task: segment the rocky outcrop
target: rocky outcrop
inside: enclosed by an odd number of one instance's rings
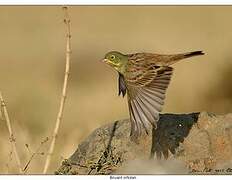
[[[179,174],[200,174],[204,173],[209,174],[232,174],[232,129],[232,114],[222,115],[216,115],[205,112],[200,113],[182,114],[161,114],[157,129],[151,129],[148,136],[144,131],[140,138],[134,141],[130,138],[130,124],[129,120],[121,120],[104,126],[97,129],[79,145],[77,149],[71,157],[63,162],[61,166],[55,173],[58,174],[119,174],[172,174],[178,173]]]

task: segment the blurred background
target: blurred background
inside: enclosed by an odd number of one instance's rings
[[[59,133],[49,172],[52,173],[59,167],[62,160],[69,157],[76,149],[79,143],[85,139],[93,130],[105,124],[121,119],[128,118],[127,100],[117,96],[118,91],[117,82],[117,72],[100,61],[108,51],[115,50],[125,53],[146,52],[169,54],[179,53],[197,50],[203,50],[207,55],[189,59],[176,64],[173,78],[167,92],[167,96],[163,113],[187,113],[203,111],[207,111],[218,114],[232,113],[232,80],[231,76],[232,66],[232,22],[232,6],[72,6],[69,10],[71,19],[72,45],[71,72],[68,87],[68,95]],[[45,138],[51,136],[58,111],[62,87],[65,64],[65,26],[63,22],[63,12],[61,6],[0,6],[0,87],[6,102],[16,139],[21,161],[25,165],[31,155]],[[14,157],[11,153],[11,148],[5,121],[0,119],[0,174],[17,173]],[[38,155],[32,160],[27,173],[42,173],[46,155]],[[46,152],[50,141],[42,146],[41,152]],[[29,150],[25,145],[29,144]]]

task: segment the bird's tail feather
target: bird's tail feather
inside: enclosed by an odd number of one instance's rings
[[[195,51],[186,53],[171,55],[168,60],[168,65],[174,64],[175,63],[179,61],[180,60],[195,56],[203,55],[205,54],[201,51]]]
[[[195,51],[193,52],[185,53],[183,54],[183,58],[186,58],[194,56],[203,55],[205,54],[201,51]]]

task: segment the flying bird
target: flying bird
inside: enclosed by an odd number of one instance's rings
[[[118,73],[118,96],[122,95],[123,97],[127,94],[128,103],[131,125],[131,131],[130,135],[135,138],[140,137],[143,127],[148,135],[148,130],[151,124],[155,129],[157,126],[157,122],[159,119],[159,114],[162,110],[164,104],[165,94],[173,73],[173,68],[169,66],[183,59],[188,58],[193,56],[204,55],[203,51],[197,51],[185,53],[168,55],[148,53],[123,54],[116,51],[111,51],[106,54],[103,61],[104,62],[114,68]]]

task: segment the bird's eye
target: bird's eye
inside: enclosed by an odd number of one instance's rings
[[[110,58],[112,60],[116,59],[115,58],[115,55],[111,55]]]

